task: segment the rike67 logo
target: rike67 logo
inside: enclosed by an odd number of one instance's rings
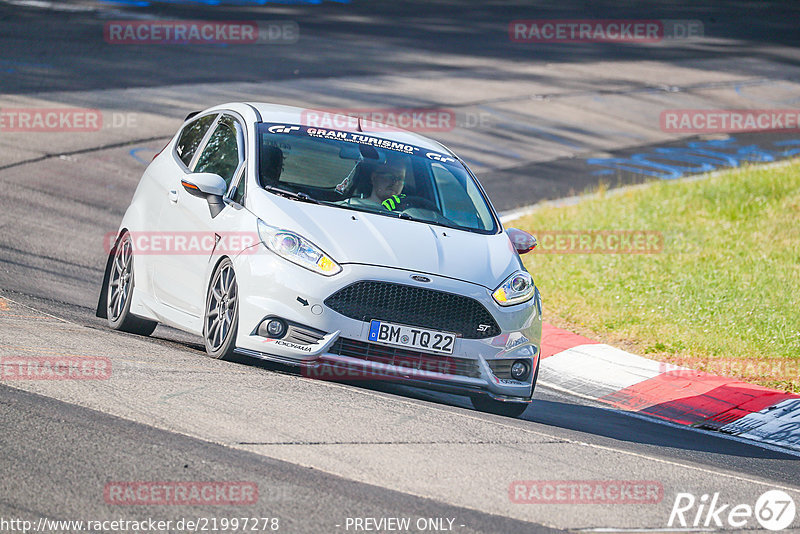
[[[668,527],[699,528],[720,527],[746,528],[756,528],[751,522],[754,517],[762,528],[773,531],[783,530],[791,526],[796,516],[796,506],[792,496],[781,490],[770,490],[761,495],[756,501],[754,506],[747,504],[733,504],[724,502],[719,493],[704,494],[698,498],[690,493],[677,493],[669,518]]]

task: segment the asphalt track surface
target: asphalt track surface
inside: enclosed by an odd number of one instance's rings
[[[530,532],[557,529],[665,529],[676,493],[719,494],[726,504],[753,503],[766,489],[781,488],[800,499],[798,456],[625,414],[539,385],[533,405],[517,420],[473,412],[466,399],[387,384],[336,384],[305,379],[292,370],[262,362],[224,363],[204,358],[199,340],[162,327],[150,339],[112,332],[92,315],[104,265],[103,234],[116,229],[146,162],[176,129],[187,111],[242,98],[321,107],[449,107],[462,119],[488,117],[483,126],[431,134],[470,160],[499,208],[507,209],[542,198],[556,198],[577,192],[605,177],[587,162],[592,157],[620,157],[699,140],[658,131],[649,108],[738,107],[744,98],[762,108],[796,108],[800,67],[795,2],[666,2],[647,7],[589,2],[540,3],[428,2],[424,3],[359,2],[255,7],[200,7],[152,2],[150,8],[94,2],[0,2],[0,108],[81,106],[101,109],[105,118],[133,117],[124,126],[86,134],[0,133],[0,356],[65,354],[110,357],[114,371],[110,381],[4,381],[0,388],[0,518],[111,519],[279,516],[283,532],[346,532],[347,517],[453,518],[456,532]],[[293,45],[125,47],[105,44],[101,34],[105,20],[164,18],[295,21],[302,37]],[[706,39],[653,46],[587,43],[530,47],[508,41],[508,21],[537,18],[698,19],[704,23]],[[117,481],[254,481],[260,489],[257,506],[117,506],[103,501],[104,484]],[[656,480],[664,489],[663,501],[653,504],[518,504],[509,500],[508,487],[514,480]],[[771,148],[795,134],[740,135],[737,143]],[[645,180],[648,175],[619,171],[614,185]],[[753,519],[744,528],[759,531]]]

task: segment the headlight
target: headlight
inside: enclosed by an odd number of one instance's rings
[[[532,278],[529,273],[522,271],[518,271],[510,276],[494,291],[492,295],[496,302],[502,306],[509,306],[525,302],[533,296],[535,288]]]
[[[300,235],[296,233],[271,226],[259,219],[257,224],[259,236],[263,244],[270,250],[282,257],[298,265],[326,276],[332,276],[343,270],[338,264],[315,245]]]

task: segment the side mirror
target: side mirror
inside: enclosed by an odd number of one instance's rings
[[[219,175],[212,173],[192,173],[184,176],[181,180],[181,184],[187,192],[194,196],[206,199],[209,205],[210,214],[212,218],[216,217],[225,207],[223,197],[227,191],[227,185],[224,179]]]
[[[221,176],[211,173],[192,173],[184,176],[180,181],[186,191],[195,196],[205,198],[209,195],[223,197],[227,190],[227,185],[225,181]]]
[[[528,232],[515,228],[510,228],[505,231],[518,254],[524,254],[533,250],[538,245],[536,238]]]

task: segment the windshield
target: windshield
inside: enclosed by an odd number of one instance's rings
[[[464,166],[454,158],[446,154],[357,132],[332,130],[296,125],[261,123],[258,127],[258,175],[262,187],[275,192],[300,193],[304,199],[349,209],[372,212],[482,233],[496,233],[497,226],[489,206],[478,185]]]

